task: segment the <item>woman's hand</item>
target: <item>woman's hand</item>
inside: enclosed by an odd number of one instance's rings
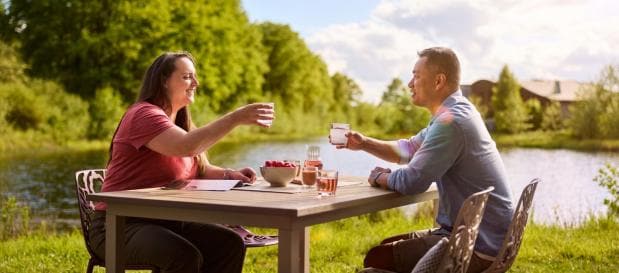
[[[240,180],[244,183],[254,183],[256,180],[256,173],[253,169],[249,167],[245,167],[245,168],[230,172],[230,179],[236,180]]]
[[[234,116],[234,120],[239,124],[252,125],[256,125],[264,127],[270,127],[271,123],[274,118],[274,108],[272,104],[264,103],[253,103],[241,107],[230,114]]]

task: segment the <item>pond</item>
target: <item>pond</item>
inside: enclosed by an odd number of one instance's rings
[[[542,181],[537,190],[534,201],[533,214],[534,221],[541,223],[568,225],[575,225],[592,215],[601,215],[607,212],[602,200],[609,196],[607,190],[599,186],[593,180],[600,168],[606,163],[611,163],[617,166],[619,162],[619,153],[597,153],[566,150],[518,149],[502,149],[501,151],[515,199],[520,196],[520,192],[531,179],[539,177]],[[33,209],[34,219],[45,220],[58,224],[76,225],[78,217],[74,186],[74,171],[82,169],[105,167],[107,150],[80,152],[53,152],[44,154],[7,156],[0,158],[0,191],[3,196],[13,196]],[[209,152],[209,159],[214,164],[235,168],[249,166],[257,169],[265,160],[304,159],[307,145],[319,145],[321,149],[321,157],[326,167],[338,169],[342,175],[352,175],[367,176],[370,170],[377,165],[397,169],[398,165],[384,162],[365,153],[345,150],[337,150],[323,139],[301,141],[242,144],[226,144],[218,145]],[[404,210],[413,210],[411,206]]]

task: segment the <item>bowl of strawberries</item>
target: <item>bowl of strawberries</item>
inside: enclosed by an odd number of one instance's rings
[[[297,167],[294,163],[275,160],[266,160],[264,166],[259,167],[261,174],[266,181],[270,183],[272,187],[285,187],[295,178],[296,174]]]

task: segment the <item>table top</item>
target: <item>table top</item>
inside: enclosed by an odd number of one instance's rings
[[[415,195],[404,195],[391,191],[369,186],[365,177],[341,177],[340,181],[348,182],[348,185],[338,186],[336,196],[318,197],[317,191],[313,189],[292,194],[288,193],[240,190],[218,191],[166,190],[155,188],[98,193],[87,196],[89,200],[106,202],[109,206],[115,204],[149,206],[160,208],[173,208],[236,213],[254,213],[262,215],[282,216],[296,218],[349,209],[370,204],[379,207],[395,207],[432,199],[436,199],[436,190],[433,186],[426,192]],[[292,186],[301,187],[296,185],[288,185]]]

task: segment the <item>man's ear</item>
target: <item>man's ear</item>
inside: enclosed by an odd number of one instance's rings
[[[447,81],[446,76],[444,73],[438,73],[435,78],[435,86],[437,90],[441,89],[447,85]]]

